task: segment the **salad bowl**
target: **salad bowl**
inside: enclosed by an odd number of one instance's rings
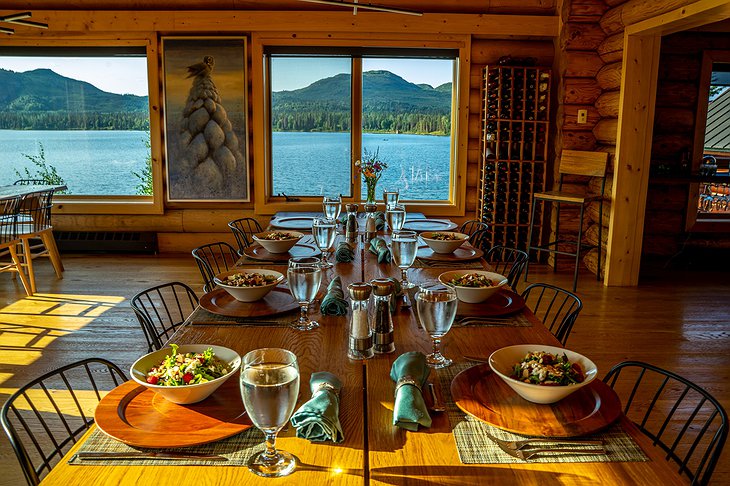
[[[167,347],[140,357],[131,367],[130,374],[135,382],[150,389],[170,402],[178,404],[191,404],[199,402],[207,398],[212,394],[233,375],[239,370],[241,363],[241,358],[235,351],[221,346],[198,344],[190,344],[177,346],[177,354],[194,353],[201,353],[210,348],[213,352],[213,356],[225,365],[228,372],[222,376],[207,382],[177,386],[167,386],[148,382],[148,373],[151,369],[160,365],[166,357],[172,354],[173,348]]]
[[[282,273],[273,270],[256,268],[248,269],[240,269],[240,268],[222,273],[214,277],[215,284],[222,288],[238,301],[243,302],[254,302],[263,298],[285,279]],[[266,284],[253,286],[237,286],[226,283],[226,278],[236,274],[257,274],[265,276],[273,280]]]
[[[443,284],[454,288],[460,301],[473,304],[484,302],[498,292],[501,287],[507,284],[507,278],[499,274],[491,272],[476,270],[455,270],[445,272],[439,275],[438,280]],[[452,281],[469,274],[476,274],[492,281],[493,285],[482,287],[457,285]]]
[[[469,235],[456,232],[432,231],[420,233],[422,239],[431,249],[434,253],[441,254],[448,254],[452,253],[460,247],[469,239]],[[438,235],[447,235],[453,239],[434,239]]]
[[[273,230],[259,233],[253,235],[252,238],[255,241],[270,253],[287,253],[304,235],[303,233],[292,231]],[[273,234],[285,234],[289,236],[288,238],[276,239],[269,239],[268,237]]]

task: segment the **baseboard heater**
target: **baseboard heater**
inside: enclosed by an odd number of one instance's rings
[[[153,232],[125,232],[103,231],[54,231],[55,239],[60,252],[73,253],[101,252],[112,253],[139,253],[154,254],[158,252],[157,235]]]

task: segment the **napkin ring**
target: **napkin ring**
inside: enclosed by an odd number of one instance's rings
[[[405,375],[397,380],[395,390],[396,395],[398,391],[402,386],[411,385],[418,389],[421,393],[421,386],[415,378],[410,375]]]
[[[330,383],[326,382],[322,382],[317,385],[313,393],[313,396],[323,390],[327,390],[331,392],[337,396],[339,396],[339,393],[336,387]]]

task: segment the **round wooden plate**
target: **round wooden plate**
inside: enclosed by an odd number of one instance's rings
[[[314,216],[298,216],[296,217],[286,217],[275,219],[270,221],[270,226],[274,228],[298,230],[311,230]]]
[[[525,302],[520,295],[512,291],[502,288],[495,294],[484,302],[476,304],[459,301],[457,308],[457,315],[462,316],[482,317],[493,316],[502,316],[512,314],[522,310],[525,306]]]
[[[200,299],[200,306],[212,313],[230,317],[240,317],[242,318],[268,316],[287,312],[299,308],[299,304],[292,296],[288,289],[276,287],[262,299],[258,301],[248,303],[239,301],[232,297],[225,289],[217,288],[210,292],[203,295]]]
[[[245,255],[253,259],[278,262],[287,262],[290,258],[299,257],[304,257],[317,256],[321,255],[321,250],[313,244],[303,243],[300,242],[293,246],[288,252],[282,253],[271,253],[262,246],[258,244],[254,244],[245,248],[243,251]]]
[[[458,227],[456,223],[447,220],[429,219],[423,218],[425,219],[406,219],[402,229],[419,232],[428,231],[450,231]]]
[[[523,399],[506,384],[492,371],[488,364],[483,364],[468,369],[458,374],[451,383],[451,394],[456,404],[461,410],[478,419],[501,429],[520,434],[547,437],[573,437],[593,433],[606,427],[616,420],[621,414],[620,400],[614,391],[599,380],[595,380],[557,403],[544,405],[533,403]]]
[[[446,254],[435,253],[428,245],[419,246],[417,254],[417,257],[425,260],[454,262],[461,261],[470,261],[478,259],[483,256],[483,251],[477,248],[464,244],[452,253]]]
[[[102,398],[95,411],[95,422],[104,433],[128,445],[149,448],[168,448],[192,446],[217,441],[234,435],[251,427],[252,424],[245,411],[239,389],[239,374],[235,373],[208,398],[195,404],[187,405],[178,405],[168,401],[151,390],[131,380],[117,387]]]

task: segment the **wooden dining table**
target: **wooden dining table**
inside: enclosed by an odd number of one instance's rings
[[[344,383],[340,396],[340,418],[345,439],[342,443],[314,443],[297,437],[291,425],[280,432],[277,447],[294,454],[299,460],[296,471],[285,478],[263,479],[249,472],[246,467],[197,465],[162,465],[155,467],[136,465],[69,465],[68,461],[83,443],[83,438],[44,479],[43,485],[94,484],[122,484],[137,485],[178,484],[225,485],[270,484],[446,485],[469,484],[604,484],[659,485],[686,484],[662,453],[625,418],[620,418],[624,427],[650,459],[644,462],[464,464],[460,461],[451,425],[446,413],[432,413],[432,427],[413,432],[393,426],[394,384],[389,375],[392,363],[404,351],[418,351],[428,354],[431,350],[431,339],[419,327],[411,309],[401,309],[394,317],[396,352],[363,361],[347,359],[348,317],[314,315],[320,323],[320,328],[304,332],[285,327],[246,324],[234,325],[201,324],[189,319],[169,341],[180,344],[199,343],[227,346],[242,355],[251,350],[264,347],[279,347],[291,350],[298,357],[301,379],[298,406],[311,397],[308,384],[312,372],[328,371],[337,375]],[[456,363],[465,363],[464,355],[487,356],[496,349],[513,344],[528,343],[555,345],[560,344],[528,309],[523,311],[532,325],[528,327],[454,327],[444,338],[444,354]],[[393,264],[382,264],[360,244],[352,263],[337,263],[326,279],[340,275],[344,288],[350,283],[381,277],[400,277],[400,270]],[[409,271],[409,279],[416,283],[433,279],[444,270],[437,268],[414,268]],[[266,268],[285,270],[282,265],[261,265]]]

